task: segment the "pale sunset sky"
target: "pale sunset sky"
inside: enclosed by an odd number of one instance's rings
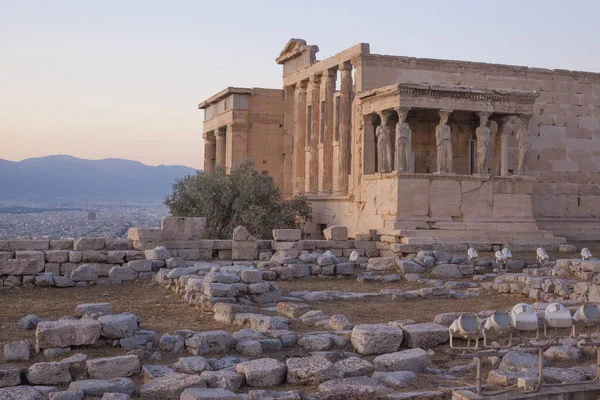
[[[71,0],[0,0],[0,158],[16,161],[26,158],[62,154],[94,159],[113,157],[137,160],[150,165],[179,164],[199,168],[203,165],[202,112],[196,108],[198,103],[228,86],[281,88],[281,67],[273,61],[290,38],[302,38],[320,47],[319,60],[360,42],[370,43],[372,53],[475,61],[600,72],[599,25],[600,1],[517,0],[491,1],[404,1],[400,0],[360,1],[267,0],[189,1],[115,0],[93,1]]]

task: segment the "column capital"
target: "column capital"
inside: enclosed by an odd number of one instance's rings
[[[399,122],[405,122],[409,111],[410,111],[411,107],[396,107],[395,110],[398,115],[399,119]]]
[[[216,136],[220,138],[225,138],[226,134],[226,129],[219,128],[217,131]]]
[[[309,80],[311,84],[316,84],[320,83],[322,74],[315,74],[310,77]]]
[[[352,69],[352,64],[348,61],[341,63],[338,68],[341,71],[348,71]]]
[[[209,131],[211,132],[204,132],[203,135],[203,139],[207,141],[214,141],[216,139],[214,133],[214,131]]]
[[[333,68],[332,69],[328,69],[324,71],[322,76],[324,80],[325,79],[329,79],[330,80],[335,78],[337,74],[337,70]]]
[[[532,115],[530,114],[522,114],[518,115],[519,118],[522,126],[527,127],[532,117]]]
[[[297,82],[295,85],[295,89],[298,90],[302,90],[306,91],[307,87],[308,80],[304,80]]]

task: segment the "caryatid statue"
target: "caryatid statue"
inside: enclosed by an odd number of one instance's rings
[[[477,146],[477,174],[488,174],[488,168],[492,144],[491,139],[491,129],[487,126],[490,113],[485,112],[478,113],[480,120],[479,126],[476,130]]]
[[[442,110],[439,111],[440,123],[436,128],[436,137],[437,159],[437,173],[452,173],[452,163],[453,159],[452,150],[451,129],[449,125],[447,125],[448,119],[451,111]]]
[[[396,126],[395,137],[395,169],[399,172],[410,172],[411,168],[411,131],[410,127],[406,121],[409,109],[405,108],[397,108],[396,110],[398,114],[399,120]]]
[[[378,113],[381,119],[381,125],[376,129],[378,164],[378,171],[381,173],[387,173],[392,171],[391,141],[391,134],[390,129],[387,125],[390,112],[384,111]]]
[[[527,166],[530,152],[531,148],[531,142],[529,138],[529,133],[527,129],[531,116],[527,115],[521,115],[520,118],[521,124],[517,132],[518,154],[518,164],[517,175],[525,175],[527,172]]]

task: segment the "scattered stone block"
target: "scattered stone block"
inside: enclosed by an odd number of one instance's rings
[[[213,307],[214,319],[219,322],[226,323],[231,323],[234,321],[237,314],[246,313],[250,313],[254,310],[251,306],[247,306],[239,304],[217,303]]]
[[[352,329],[351,340],[352,344],[357,352],[364,355],[389,353],[397,351],[401,344],[403,339],[403,332],[400,328],[387,324],[365,324],[361,325],[357,325]]]
[[[375,366],[369,362],[358,357],[350,357],[339,361],[334,364],[334,368],[339,378],[356,377],[362,376],[369,375],[375,371]]]
[[[87,368],[90,378],[95,379],[108,379],[128,377],[140,372],[140,363],[138,355],[126,355],[124,356],[111,357],[88,360],[86,363]]]
[[[85,281],[94,281],[98,280],[98,271],[95,266],[93,266],[86,264],[81,265],[71,272],[70,279],[76,282]]]
[[[201,378],[205,380],[207,387],[212,388],[217,388],[229,390],[235,392],[243,385],[244,381],[244,375],[238,373],[230,369],[224,369],[219,371],[205,371],[200,374]]]
[[[101,316],[98,320],[102,324],[102,329],[101,331],[103,336],[112,339],[116,339],[127,338],[133,336],[138,327],[138,318],[133,314],[124,313],[122,314]]]
[[[106,380],[94,380],[96,379],[79,380],[71,382],[69,386],[69,390],[82,390],[86,396],[101,396],[105,393],[122,393],[132,396],[135,390],[135,384],[130,378],[117,378],[116,379]],[[149,400],[158,400],[163,398],[157,397],[148,397]],[[173,400],[177,400],[177,398],[173,398]]]
[[[19,341],[15,342],[4,344],[4,361],[8,362],[13,361],[25,361],[29,360],[30,356],[30,349],[29,342],[25,341]]]
[[[267,358],[263,358],[236,364],[236,371],[244,375],[247,385],[253,387],[270,387],[277,386],[284,382],[287,370],[286,365],[274,359]]]
[[[18,328],[21,330],[25,330],[34,329],[36,328],[41,319],[35,315],[31,314],[25,316],[19,320],[18,324]]]
[[[402,327],[404,334],[404,344],[410,348],[421,348],[428,349],[445,343],[449,341],[449,333],[447,327],[434,323],[418,323],[416,324],[410,324]]]
[[[83,391],[79,390],[73,391],[69,390],[67,391],[60,391],[52,392],[48,393],[48,400],[84,400],[84,395]],[[104,396],[101,400],[105,400]],[[126,396],[128,395],[123,395]]]
[[[372,374],[372,379],[384,385],[393,389],[400,389],[410,387],[417,378],[417,376],[414,372],[410,371],[406,371],[386,372],[377,371]]]
[[[309,311],[313,308],[311,306],[305,303],[291,302],[277,302],[277,312],[283,315],[288,318],[298,318]]]
[[[330,379],[334,377],[333,364],[326,358],[322,356],[312,356],[310,357],[306,357],[290,358],[286,360],[287,368],[287,383],[294,384],[308,384],[312,385],[320,383]]]
[[[186,339],[185,340],[185,344],[189,351],[194,355],[213,354],[226,353],[230,351],[235,344],[235,340],[231,334],[222,330],[220,331],[210,331],[200,332]]]
[[[159,246],[155,248],[147,250],[144,251],[145,258],[148,260],[166,260],[172,257],[168,249],[164,246]]]
[[[16,275],[20,276],[29,275],[34,275],[38,273],[38,264],[37,260],[27,259],[7,259],[9,260],[0,261],[0,275]]]
[[[72,380],[69,370],[69,364],[62,362],[43,362],[37,363],[29,367],[26,376],[28,382],[33,385],[61,385],[70,383]]]
[[[179,358],[177,362],[173,364],[173,368],[179,372],[186,373],[200,373],[204,371],[210,371],[211,369],[209,362],[203,357],[199,356],[194,356],[192,357],[183,357]]]
[[[241,400],[242,397],[229,390],[217,388],[214,389],[210,388],[191,388],[185,390],[181,395],[180,400]]]
[[[422,372],[430,363],[430,358],[428,353],[422,349],[417,348],[377,356],[374,360],[374,364],[378,370],[386,372],[399,371],[403,371]]]
[[[273,229],[273,238],[275,241],[286,242],[298,241],[301,240],[301,230],[297,229]]]
[[[64,320],[43,322],[39,322],[37,326],[35,335],[36,339],[36,347],[41,349],[59,347],[66,347],[86,345],[91,345],[96,343],[100,337],[102,323],[92,319],[82,319],[80,320]]]
[[[46,397],[39,391],[32,387],[28,386],[21,386],[17,387],[12,387],[0,389],[0,398],[8,400],[46,400]]]
[[[141,400],[179,400],[182,393],[185,389],[192,388],[205,388],[207,383],[198,375],[175,373],[172,374],[169,374],[146,383],[139,389],[139,395]]]
[[[303,400],[302,392],[298,391],[285,391],[263,390],[250,390],[248,393],[248,400]]]
[[[21,373],[20,368],[16,367],[0,365],[0,388],[15,386],[20,385],[21,381]]]
[[[380,384],[376,381],[367,377],[353,377],[349,378],[342,378],[330,380],[319,385],[319,397],[325,399],[353,399],[362,400],[373,399],[380,395],[392,392],[392,389],[386,387]]]
[[[101,315],[110,315],[112,312],[112,307],[111,303],[83,303],[85,304],[80,304],[76,306],[75,311],[75,315],[78,319],[82,317],[87,313],[103,316]]]

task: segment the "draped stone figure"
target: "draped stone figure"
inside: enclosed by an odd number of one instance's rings
[[[530,152],[531,148],[531,142],[529,138],[529,133],[527,129],[528,124],[530,120],[531,116],[522,115],[520,118],[521,124],[517,132],[518,154],[518,164],[517,175],[525,175],[527,172],[527,166]]]
[[[395,137],[395,169],[399,172],[410,172],[411,168],[410,161],[411,163],[411,131],[410,127],[406,121],[408,109],[402,109],[398,108],[396,111],[398,112],[399,120],[396,126]]]
[[[453,157],[452,152],[451,129],[447,124],[451,111],[439,111],[440,119],[440,124],[436,127],[436,131],[437,163],[437,173],[452,173],[452,165]]]
[[[478,114],[480,121],[480,126],[476,129],[477,145],[477,174],[488,174],[488,168],[491,151],[492,142],[491,141],[491,131],[488,124],[489,113],[482,112]]]
[[[387,125],[389,114],[388,112],[378,112],[381,119],[381,125],[376,130],[378,162],[378,169],[380,173],[387,173],[392,171],[391,141],[391,133],[390,129]]]

